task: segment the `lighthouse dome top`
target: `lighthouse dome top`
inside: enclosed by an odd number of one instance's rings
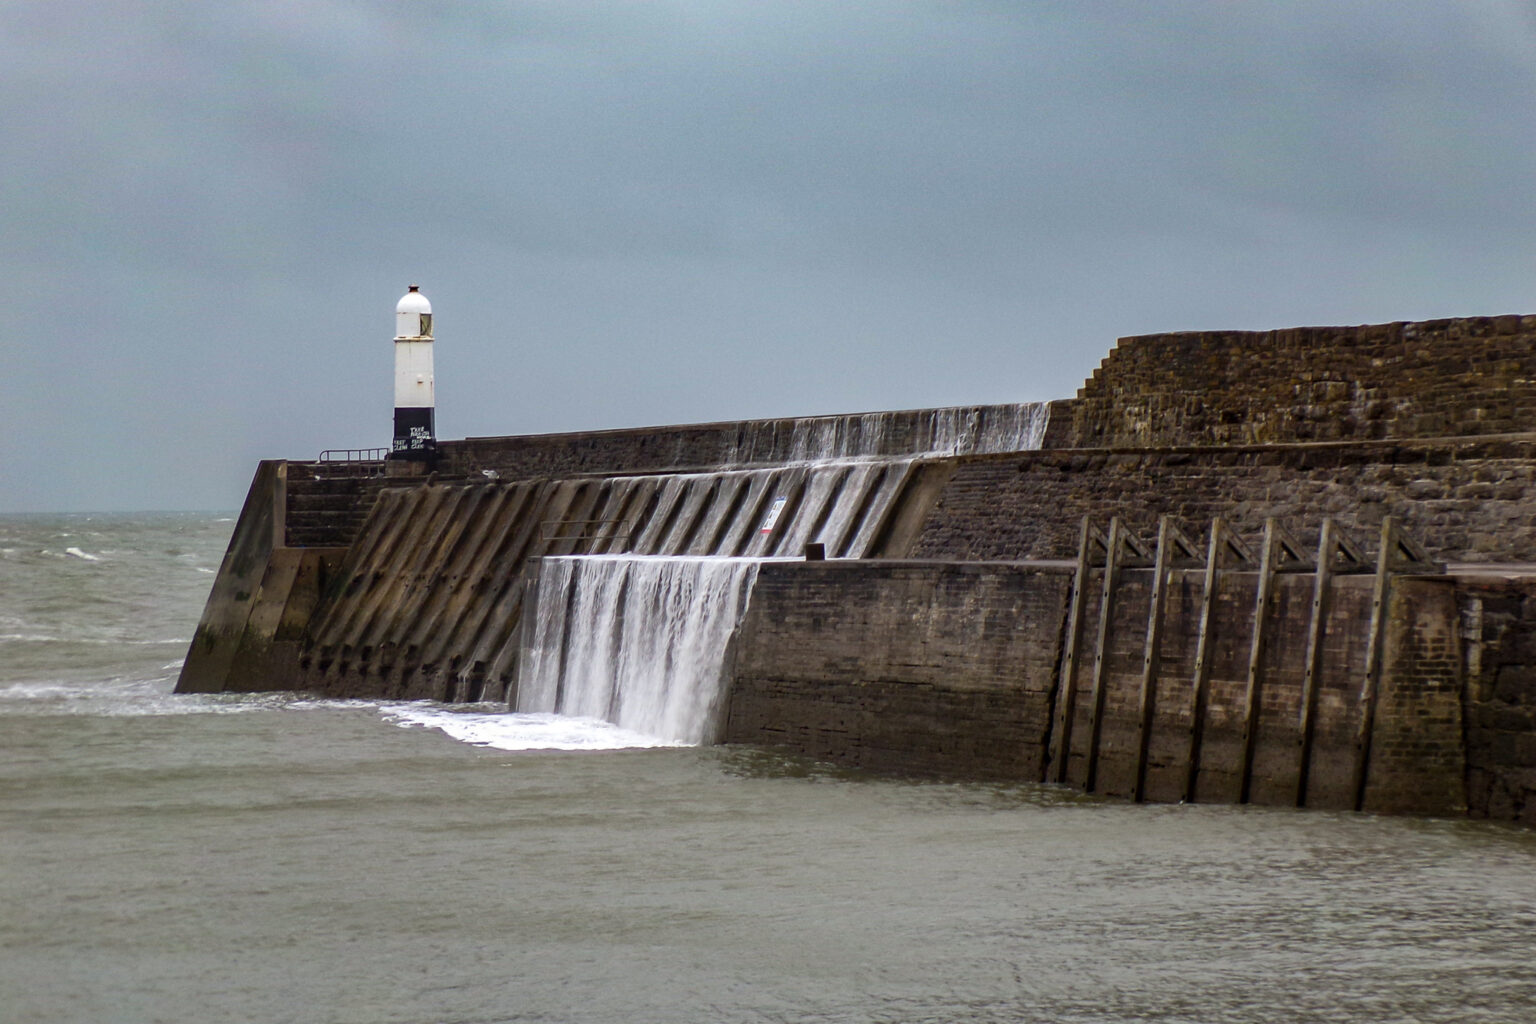
[[[426,297],[418,290],[418,286],[412,284],[406,294],[402,297],[397,305],[396,313],[414,313],[419,314],[423,313],[430,314],[432,309]]]
[[[418,286],[412,285],[409,290],[399,301],[396,308],[397,338],[432,338],[432,316],[431,305],[425,296],[418,290]]]

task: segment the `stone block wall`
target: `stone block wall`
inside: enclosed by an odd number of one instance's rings
[[[287,462],[285,512],[285,545],[291,547],[348,547],[357,536],[380,491],[387,485],[399,485],[383,475],[382,464]]]
[[[1218,515],[1243,530],[1257,530],[1270,515],[1297,526],[1310,542],[1322,518],[1331,517],[1358,534],[1373,535],[1386,515],[1394,516],[1439,559],[1455,562],[1536,561],[1536,438],[1486,438],[1438,442],[1424,441],[1137,450],[1047,451],[959,460],[955,473],[927,517],[910,552],[913,558],[1057,559],[1074,557],[1081,518],[1088,514],[1103,522],[1116,515],[1144,534],[1152,534],[1160,515],[1171,514],[1198,528]]]
[[[725,742],[761,743],[877,770],[985,778],[1039,778],[1046,747],[1052,690],[1071,575],[1036,567],[831,561],[767,564],[761,568],[734,651]]]
[[[1365,809],[1394,813],[1461,813],[1467,810],[1465,771],[1467,761],[1463,701],[1463,666],[1456,581],[1445,577],[1395,577],[1393,583],[1380,690],[1369,756],[1371,771]]]
[[[1070,447],[1211,445],[1488,435],[1536,430],[1536,316],[1498,316],[1350,327],[1299,328],[1266,332],[1200,332],[1147,335],[1122,339],[1079,393],[1073,409]]]
[[[1458,580],[1458,598],[1462,611],[1461,633],[1466,667],[1465,711],[1468,806],[1472,815],[1536,825],[1536,580],[1489,577]]]
[[[1051,751],[1066,742],[1068,782],[1086,788],[1090,758],[1095,762],[1094,792],[1132,797],[1141,757],[1141,697],[1152,570],[1125,570],[1114,592],[1101,678],[1102,708],[1095,748],[1093,677],[1102,578],[1090,579],[1068,726],[1057,733],[1056,702],[1066,698],[1058,682],[1072,579],[1066,568],[975,563],[773,563],[762,568],[732,656],[726,741],[776,746],[840,763],[918,774],[1037,780],[1051,776]],[[1300,801],[1302,707],[1313,576],[1278,575],[1267,612],[1254,717],[1248,717],[1248,671],[1258,574],[1232,571],[1221,575],[1210,633],[1213,650],[1206,701],[1197,716],[1193,678],[1204,575],[1186,569],[1172,573],[1152,697],[1144,796],[1155,801],[1181,800],[1193,765],[1196,801],[1230,803],[1243,799],[1246,732],[1254,731],[1246,799],[1288,807]],[[1392,600],[1365,795],[1367,810],[1456,814],[1464,807],[1459,651],[1454,587],[1447,580],[1398,578]],[[1334,577],[1329,598],[1305,806],[1353,808],[1355,763],[1372,605],[1371,576]]]
[[[1195,668],[1204,574],[1192,570],[1173,573],[1168,591],[1148,747],[1145,794],[1148,800],[1172,802],[1183,798],[1191,765],[1195,775],[1191,798],[1197,802],[1236,803],[1242,799],[1248,688],[1247,682],[1258,574],[1230,572],[1219,577],[1210,630],[1212,650],[1198,747],[1195,743]],[[1253,728],[1253,756],[1248,771],[1248,802],[1288,807],[1297,804],[1300,769],[1302,696],[1313,581],[1312,575],[1278,575],[1266,619]],[[1358,713],[1356,697],[1364,666],[1370,603],[1370,578],[1338,577],[1333,580],[1306,805],[1315,807],[1353,808],[1353,752]],[[1104,670],[1104,698],[1095,792],[1127,798],[1134,793],[1140,737],[1140,700],[1149,607],[1151,570],[1124,570],[1114,599]],[[1096,573],[1090,588],[1076,678],[1067,781],[1084,787],[1090,753],[1094,643],[1098,628],[1100,575]]]

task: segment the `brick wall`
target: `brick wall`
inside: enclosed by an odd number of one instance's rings
[[[1071,447],[1161,446],[1487,435],[1536,430],[1536,316],[1499,316],[1351,327],[1300,328],[1265,332],[1215,332],[1148,335],[1121,339],[1080,391],[1073,409]]]

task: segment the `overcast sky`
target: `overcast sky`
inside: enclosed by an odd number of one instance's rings
[[[0,511],[237,508],[259,457],[312,458],[321,448],[387,445],[391,433],[393,304],[415,282],[435,305],[439,436],[456,437],[1070,397],[1120,336],[1169,330],[1277,327],[1536,312],[1536,5],[1495,0],[1343,2],[684,0],[291,0],[0,0],[0,253],[4,290]]]

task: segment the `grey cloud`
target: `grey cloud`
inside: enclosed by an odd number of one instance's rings
[[[365,443],[387,430],[388,310],[405,283],[422,282],[440,312],[440,421],[446,433],[492,433],[1069,395],[1119,333],[1199,327],[1255,327],[1529,310],[1536,35],[1530,4],[981,2],[364,2],[360,0],[206,3],[19,0],[0,6],[0,270],[37,309],[28,341],[10,340],[0,401],[21,412],[20,456],[0,463],[0,508],[234,505],[254,457]]]

